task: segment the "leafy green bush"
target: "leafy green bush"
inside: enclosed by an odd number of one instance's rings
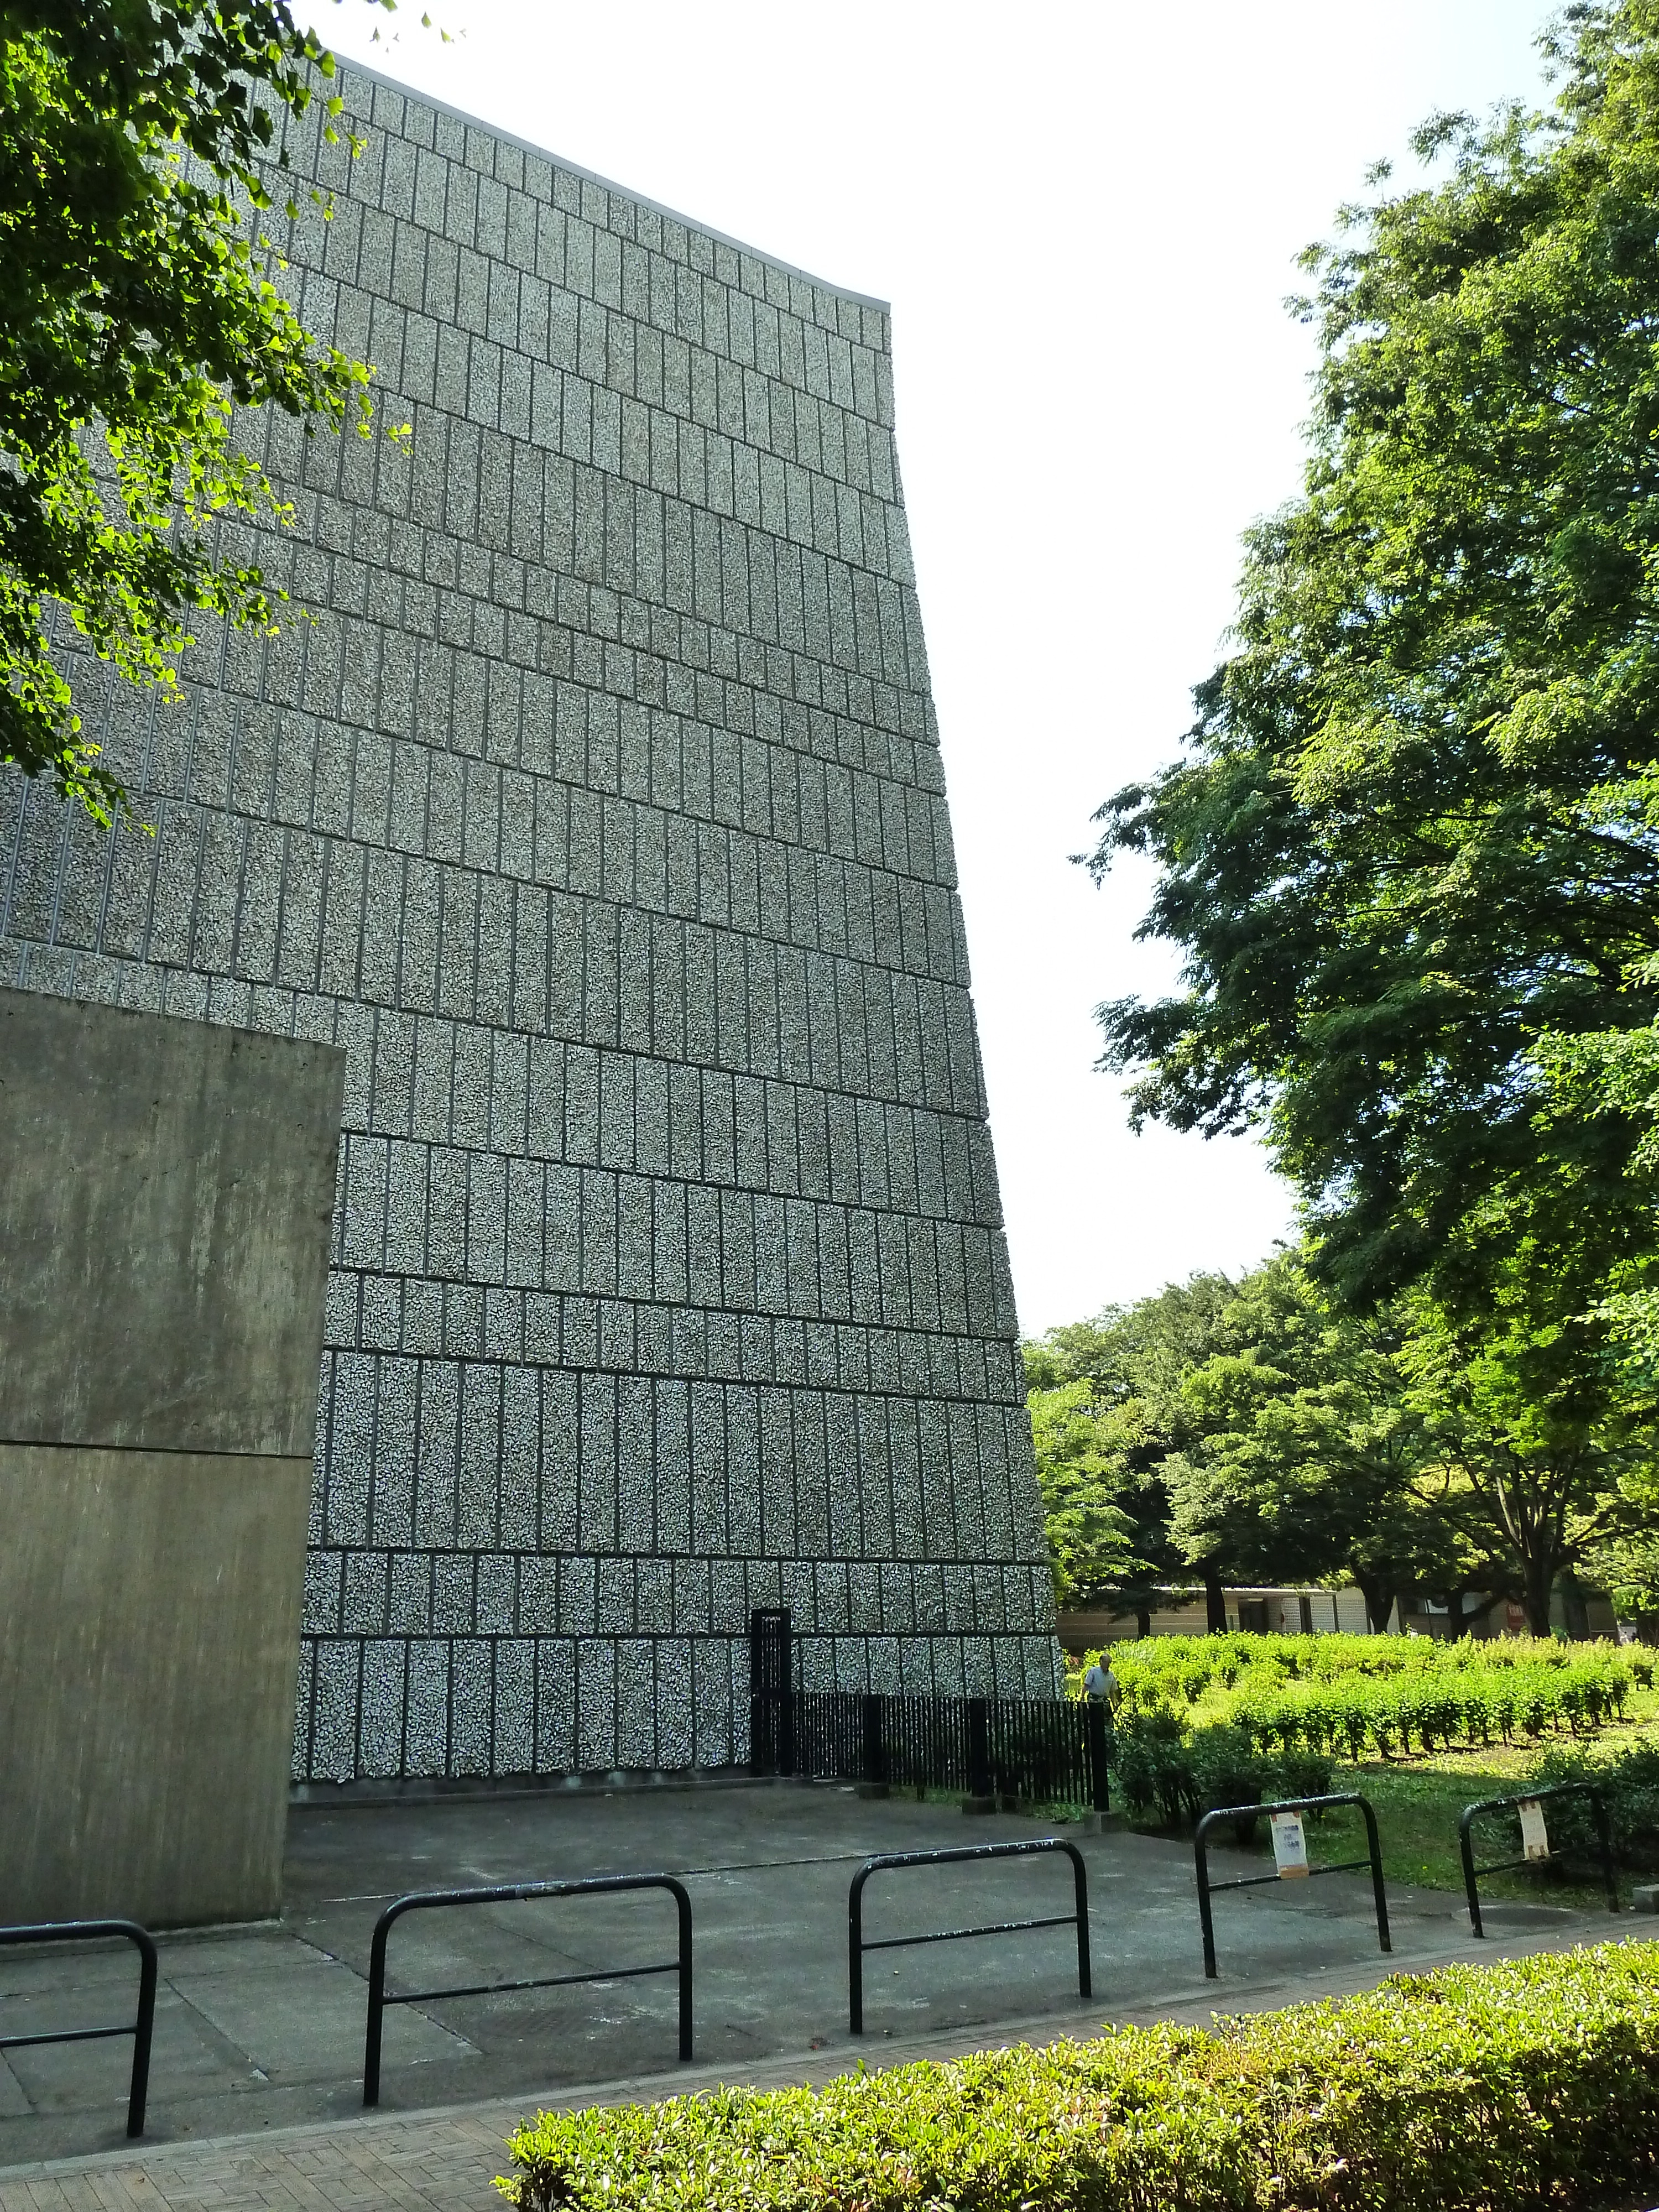
[[[1568,1644],[1530,1638],[1447,1643],[1425,1638],[1244,1634],[1152,1638],[1115,1645],[1109,1656],[1121,1688],[1124,1721],[1174,1709],[1193,1727],[1225,1723],[1243,1730],[1264,1756],[1328,1753],[1352,1759],[1539,1736],[1553,1729],[1590,1733],[1624,1711],[1632,1687],[1651,1678],[1651,1655],[1602,1643]]]
[[[1659,1871],[1659,1744],[1650,1741],[1632,1744],[1608,1756],[1594,1757],[1577,1749],[1551,1750],[1540,1762],[1532,1779],[1540,1786],[1588,1781],[1599,1784],[1603,1790],[1613,1856],[1621,1865],[1642,1872]],[[1589,1854],[1595,1849],[1593,1820],[1585,1801],[1565,1801],[1547,1808],[1550,1833],[1561,1850]]]
[[[821,2090],[735,2091],[540,2117],[512,2138],[516,2172],[499,2185],[522,2212],[1457,2212],[1604,2207],[1650,2188],[1659,2174],[1659,1944],[1631,1942],[1504,1964],[1395,1977],[1369,1995],[1197,2028],[1119,2029],[1100,2039],[843,2075]]]
[[[1187,1732],[1179,1717],[1166,1710],[1127,1717],[1115,1728],[1113,1763],[1122,1802],[1132,1814],[1142,1820],[1155,1813],[1165,1826],[1178,1828],[1194,1825],[1202,1813],[1218,1808],[1328,1794],[1331,1787],[1332,1761],[1322,1753],[1264,1754],[1242,1729],[1224,1724]],[[1239,1822],[1241,1843],[1249,1840],[1256,1823]]]

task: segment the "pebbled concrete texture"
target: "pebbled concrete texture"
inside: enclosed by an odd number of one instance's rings
[[[359,2120],[368,1942],[383,1903],[408,1890],[659,1869],[683,1876],[696,1915],[696,2050],[692,2067],[676,2063],[673,1976],[494,1996],[431,2000],[386,2014],[381,2122],[324,2138],[349,2167],[372,2139],[396,2162],[417,2138],[400,2115],[477,2104],[483,2120],[420,2121],[488,2180],[512,2118],[533,2107],[731,2082],[826,2078],[855,2063],[970,2049],[1018,2036],[1088,2033],[1109,2019],[1193,2018],[1369,1985],[1388,1971],[1603,1939],[1631,1927],[1627,1920],[1528,1906],[1494,1907],[1489,1942],[1474,1943],[1459,1900],[1443,1893],[1391,1888],[1394,1957],[1378,1955],[1367,1881],[1346,1875],[1247,1892],[1217,1902],[1221,1979],[1204,1982],[1188,1847],[1121,1832],[1097,1837],[1007,1814],[967,1820],[951,1805],[861,1799],[836,1785],[786,1784],[744,1789],[583,1793],[291,1814],[284,1916],[267,1928],[164,1937],[148,2133],[151,2145],[212,2143]],[[866,2035],[847,2032],[847,1896],[851,1877],[866,1855],[1048,1834],[1077,1840],[1089,1870],[1095,1996],[1079,2003],[1069,1927],[874,1954],[866,1962]],[[672,1907],[650,1895],[482,1907],[409,1915],[395,1929],[388,1959],[393,1990],[591,1971],[672,1956]],[[0,2061],[0,2168],[38,2173],[44,2163],[123,2149],[128,2045],[107,2044],[8,2051]],[[873,1876],[866,1895],[872,1938],[1067,1910],[1070,1869],[1060,1859],[945,1867]],[[0,2033],[117,2017],[136,1981],[129,1958],[102,1951],[0,1954]],[[258,2145],[238,2157],[279,2203]],[[1218,1852],[1217,1875],[1245,1865]],[[0,2212],[26,2200],[0,2192]]]
[[[382,423],[412,425],[410,444],[316,436],[281,414],[239,425],[294,510],[292,529],[252,528],[246,550],[309,611],[270,639],[201,623],[179,669],[185,704],[161,706],[63,640],[77,708],[131,793],[137,821],[104,833],[14,770],[0,770],[0,981],[49,999],[111,1002],[338,1047],[347,1061],[292,1770],[310,1781],[729,1767],[748,1760],[747,1626],[753,1608],[791,1607],[805,1687],[1051,1697],[1059,1656],[946,800],[896,458],[886,311],[748,251],[353,67],[334,145],[321,137],[322,100],[287,128],[282,275],[310,329],[374,364]]]

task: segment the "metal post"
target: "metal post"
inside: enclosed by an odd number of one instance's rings
[[[368,1988],[364,2064],[363,2103],[367,2108],[379,2104],[387,1936],[395,1914],[392,1906],[387,1906],[377,1919],[372,1939]]]
[[[970,1798],[984,1801],[992,1797],[988,1699],[974,1697],[967,1701],[969,1776],[969,1792]]]
[[[1373,1809],[1368,1800],[1362,1796],[1358,1798],[1366,1826],[1371,1868],[1380,1950],[1386,1954],[1391,1953],[1391,1938],[1386,1899],[1378,1829]]]
[[[1067,1845],[1073,1868],[1077,1928],[1078,1969],[1080,1998],[1086,2000],[1092,1997],[1092,1984],[1086,1876],[1083,1857],[1075,1847]]]
[[[866,1693],[861,1697],[862,1781],[866,1789],[884,1788],[887,1779],[883,1730],[882,1700],[878,1695]]]
[[[849,2033],[860,2036],[863,2032],[863,1990],[862,1961],[863,1951],[861,1908],[863,1887],[873,1867],[867,1863],[856,1873],[848,1892],[848,1960]]]
[[[158,1977],[158,1960],[155,1944],[149,1933],[135,1924],[131,1933],[140,1952],[141,1967],[139,2001],[134,2032],[134,2045],[126,2132],[129,2137],[138,2137],[143,2132],[153,2032],[154,2012]]]
[[[1085,1705],[1088,1751],[1092,1811],[1103,1814],[1109,1812],[1109,1775],[1110,1741],[1107,1708],[1103,1701],[1089,1700]]]
[[[1205,1973],[1207,1978],[1218,1978],[1209,1885],[1204,1821],[1200,1820],[1194,1838],[1195,1875],[1200,1917]]]
[[[1470,1805],[1464,1809],[1459,1821],[1459,1842],[1468,1907],[1474,1937],[1484,1939],[1484,1929],[1479,1898],[1471,1832],[1473,1820],[1482,1808],[1480,1805]]]
[[[693,1961],[692,1912],[689,1896],[683,1887],[676,1884],[673,1893],[678,1910],[679,1937],[679,2057],[682,2062],[690,2062],[693,2056]]]

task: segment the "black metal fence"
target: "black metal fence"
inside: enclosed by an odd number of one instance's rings
[[[678,2049],[682,2062],[693,2057],[693,1922],[690,1897],[680,1881],[660,1874],[524,1883],[405,1894],[387,1905],[377,1919],[372,1939],[364,2057],[363,2105],[374,2107],[380,2099],[383,2015],[387,2006],[423,2003],[435,1999],[487,1996],[676,1973],[679,1988]],[[678,1956],[672,1960],[568,1974],[387,1993],[386,1948],[391,1928],[410,1911],[645,1890],[666,1891],[676,1902],[678,1927]]]
[[[1480,1875],[1559,1861],[1570,1854],[1558,1844],[1550,1844],[1546,1830],[1542,1851],[1523,1850],[1522,1856],[1478,1866],[1474,1860],[1472,1831],[1477,1818],[1509,1810],[1518,1814],[1523,1805],[1541,1808],[1543,1802],[1583,1798],[1589,1802],[1594,1827],[1598,1863],[1610,1912],[1619,1911],[1618,1893],[1605,1802],[1601,1790],[1592,1784],[1566,1784],[1535,1789],[1515,1796],[1479,1802],[1466,1808],[1459,1820],[1459,1841],[1468,1906],[1474,1936],[1483,1939],[1485,1933],[1477,1884]]]
[[[1109,1809],[1108,1770],[1111,1750],[1109,1719],[1103,1705],[1066,1701],[890,1696],[848,1692],[793,1692],[756,1697],[767,1724],[751,1741],[755,1771],[899,1787],[951,1790],[986,1805],[1005,1799],[1028,1804],[1066,1804],[1103,1813]]]
[[[140,1979],[136,2015],[133,2022],[0,2036],[0,2050],[129,2037],[134,2041],[126,2133],[132,2138],[143,2133],[158,1970],[158,1956],[153,1938],[142,1925],[122,1917],[0,1927],[0,1946],[91,1942],[112,1937],[130,1942],[139,1954]]]
[[[863,1961],[864,1953],[1073,1924],[1076,1931],[1079,1999],[1085,2002],[1092,1994],[1086,1871],[1081,1855],[1072,1843],[1053,1838],[987,1845],[869,1856],[850,1884],[848,1907],[849,2032],[857,2036],[864,2033]],[[872,1874],[884,1870],[1062,1853],[1072,1862],[1075,1905],[1073,1912],[872,1940],[863,1936],[862,1902],[864,1887]]]

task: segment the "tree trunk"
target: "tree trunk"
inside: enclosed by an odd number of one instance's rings
[[[1476,1633],[1477,1625],[1485,1620],[1499,1599],[1489,1596],[1484,1604],[1465,1609],[1465,1601],[1468,1594],[1468,1587],[1465,1586],[1448,1593],[1449,1634],[1455,1638]]]
[[[1224,1587],[1219,1566],[1213,1562],[1206,1562],[1203,1567],[1206,1603],[1206,1629],[1208,1633],[1224,1633],[1227,1627]]]
[[[1143,1608],[1136,1610],[1135,1616],[1137,1636],[1141,1638],[1148,1638],[1151,1633],[1151,1614],[1149,1610]]]
[[[1553,1576],[1553,1559],[1529,1558],[1523,1561],[1524,1586],[1523,1599],[1530,1632],[1534,1637],[1547,1638],[1551,1633],[1550,1609]]]
[[[1364,1599],[1368,1620],[1372,1633],[1385,1633],[1396,1595],[1392,1580],[1356,1574],[1355,1578]]]
[[[1576,1576],[1569,1570],[1561,1577],[1561,1588],[1564,1602],[1565,1623],[1568,1636],[1576,1640],[1588,1640],[1590,1633],[1587,1603],[1584,1592]]]

